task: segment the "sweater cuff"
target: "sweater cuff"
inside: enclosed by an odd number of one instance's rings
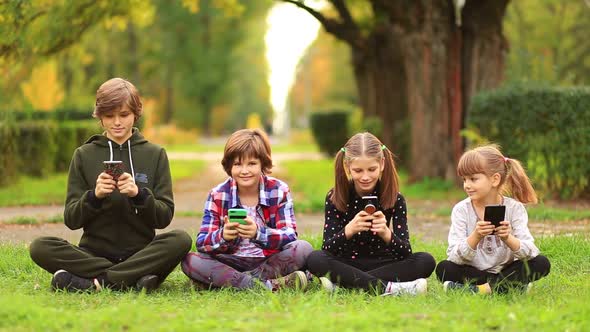
[[[89,190],[88,193],[88,202],[92,207],[96,209],[100,209],[102,206],[103,199],[98,199],[100,198],[96,197],[94,190]]]
[[[133,205],[138,206],[144,205],[145,201],[149,194],[147,190],[148,189],[143,188],[139,190],[138,194],[134,197],[130,198],[133,204]]]

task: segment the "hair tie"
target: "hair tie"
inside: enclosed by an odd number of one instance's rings
[[[507,163],[510,159],[511,158],[505,157],[504,158],[504,163]]]
[[[384,150],[388,148],[383,144],[382,143],[381,148],[382,152]]]
[[[344,147],[343,146],[340,150],[345,153],[346,153],[346,148]]]

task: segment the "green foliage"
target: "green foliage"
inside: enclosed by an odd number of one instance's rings
[[[590,29],[590,19],[588,1],[536,0],[520,0],[511,2],[507,9],[504,21],[504,33],[510,44],[510,51],[507,58],[506,76],[509,82],[534,81],[558,84],[590,84],[590,64],[587,60],[590,55],[590,42],[586,32]]]
[[[17,155],[17,147],[18,127],[11,121],[0,121],[0,186],[5,185],[14,181],[18,172],[17,165],[14,160]]]
[[[0,318],[0,330],[28,331],[33,330],[76,330],[93,331],[116,330],[184,330],[191,325],[209,331],[291,330],[296,331],[406,331],[430,331],[444,329],[454,331],[483,330],[506,331],[584,331],[590,329],[590,306],[586,300],[590,294],[590,284],[586,281],[590,266],[590,241],[582,236],[541,238],[536,242],[552,263],[551,275],[536,282],[530,294],[511,293],[504,295],[482,296],[460,293],[444,293],[441,285],[432,274],[428,279],[428,293],[424,296],[380,297],[353,290],[339,289],[333,296],[322,292],[316,280],[307,292],[284,291],[273,293],[259,289],[236,291],[226,289],[196,291],[191,288],[186,277],[177,267],[158,290],[152,294],[106,291],[96,294],[75,294],[49,291],[50,274],[32,263],[25,245],[0,245]],[[446,244],[413,242],[414,250],[431,252],[438,261],[445,258]],[[319,237],[302,237],[319,249]]]
[[[319,112],[311,114],[310,119],[310,123],[314,138],[319,146],[320,151],[329,156],[334,156],[339,149],[344,145],[348,138],[348,121],[349,113],[344,111],[334,111],[330,112]]]
[[[71,159],[71,158],[76,148],[83,144],[89,137],[100,132],[100,128],[95,120],[89,120],[85,121],[75,121],[59,122],[56,128],[55,137],[58,148],[55,154],[55,169],[59,172],[68,171]]]
[[[63,205],[66,196],[67,180],[67,172],[48,175],[46,178],[38,178],[27,176],[22,176],[17,178],[15,183],[10,184],[0,188],[0,206],[48,205],[52,204]],[[206,165],[206,162],[198,160],[170,160],[171,175],[174,182],[191,177],[198,176]],[[42,220],[37,222],[51,222],[53,221]]]
[[[13,161],[18,164],[19,173],[41,177],[49,175],[55,171],[55,155],[58,150],[56,139],[57,126],[54,122],[46,121],[29,121],[19,123],[19,134],[17,142],[17,154],[13,156]]]
[[[506,156],[520,160],[526,167],[535,187],[542,193],[550,197],[571,198],[579,197],[590,192],[588,174],[590,174],[590,164],[588,160],[590,141],[590,88],[552,88],[512,86],[500,90],[479,94],[473,99],[468,119],[469,125],[479,129],[482,136],[501,145]]]

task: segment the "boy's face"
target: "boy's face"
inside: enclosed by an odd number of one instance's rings
[[[123,144],[126,140],[130,138],[132,134],[132,130],[135,120],[133,112],[124,104],[122,107],[109,113],[104,114],[100,119],[102,127],[106,130],[107,137],[112,140],[119,144]]]
[[[258,188],[259,183],[262,172],[262,168],[260,159],[251,157],[244,157],[241,159],[239,158],[235,158],[232,166],[231,173],[232,178],[236,181],[239,188],[243,189],[247,189]]]

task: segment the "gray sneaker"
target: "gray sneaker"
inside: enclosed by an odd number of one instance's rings
[[[416,295],[423,294],[427,292],[427,279],[422,278],[411,281],[405,282],[389,282],[385,292],[382,296],[388,296],[411,295]]]

